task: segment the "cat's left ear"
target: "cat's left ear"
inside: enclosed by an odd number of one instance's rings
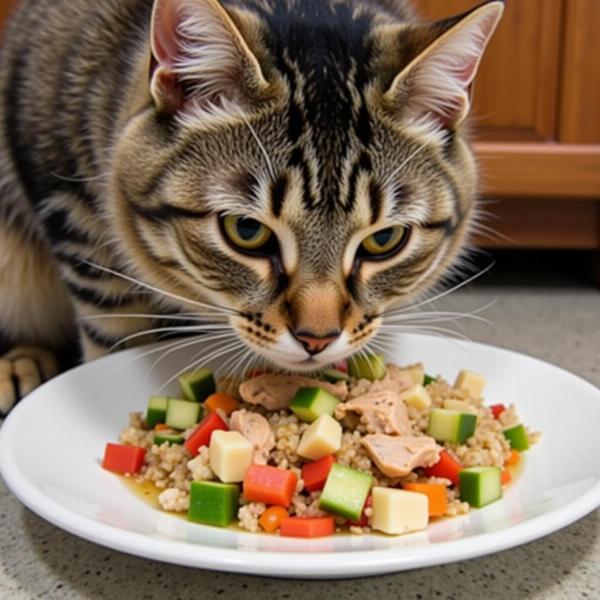
[[[460,124],[469,113],[471,88],[485,49],[503,13],[504,1],[495,0],[478,7],[453,23],[408,64],[394,80],[384,95],[384,100],[393,105],[402,103],[404,114],[417,119],[424,117],[433,117],[442,127],[453,128]]]
[[[257,97],[269,87],[258,61],[235,22],[218,0],[155,0],[151,29],[151,42],[153,62],[151,73],[151,93],[159,109],[172,113],[184,109],[190,103],[201,108],[222,107],[228,104],[241,105]]]

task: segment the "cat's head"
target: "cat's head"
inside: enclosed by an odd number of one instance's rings
[[[177,295],[233,309],[230,324],[248,346],[277,364],[296,370],[311,370],[353,354],[375,335],[387,308],[410,301],[436,283],[456,258],[467,233],[477,193],[476,165],[465,139],[464,121],[469,109],[471,88],[483,51],[503,12],[503,2],[491,1],[466,14],[435,23],[402,22],[380,9],[377,2],[318,0],[254,0],[226,3],[227,10],[216,0],[156,0],[151,33],[152,62],[146,96],[119,141],[113,185],[121,236],[142,277]]]

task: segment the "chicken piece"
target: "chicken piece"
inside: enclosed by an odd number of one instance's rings
[[[389,391],[394,392],[401,392],[411,387],[414,383],[413,379],[409,373],[401,371],[399,368],[394,365],[387,365],[387,373],[384,378],[373,382],[370,387],[370,393]]]
[[[286,409],[298,390],[304,387],[316,387],[321,388],[343,401],[347,395],[347,387],[345,382],[340,382],[334,385],[329,383],[307,377],[272,374],[266,374],[244,381],[239,388],[239,394],[244,401],[251,404],[260,404],[269,410],[277,410]]]
[[[253,463],[265,465],[267,462],[269,454],[275,445],[275,437],[267,419],[260,414],[247,411],[243,409],[232,413],[230,417],[230,428],[238,432],[253,444]]]
[[[359,414],[369,433],[379,433],[403,435],[411,434],[411,428],[407,408],[398,392],[389,390],[370,392],[339,404],[336,408],[335,416],[340,421],[348,411]]]
[[[381,434],[374,434],[363,437],[361,441],[370,457],[384,475],[391,477],[403,477],[418,467],[428,467],[438,462],[441,448],[430,436],[392,436]]]

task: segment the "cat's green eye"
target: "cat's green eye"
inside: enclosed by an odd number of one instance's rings
[[[254,219],[241,216],[228,215],[223,218],[222,222],[224,231],[229,241],[238,248],[244,251],[253,252],[257,252],[267,245],[272,236],[272,231],[267,227],[258,221]]]
[[[410,228],[402,226],[394,226],[379,231],[367,237],[362,243],[359,249],[359,255],[364,258],[377,259],[387,258],[401,250],[406,244],[410,235]]]

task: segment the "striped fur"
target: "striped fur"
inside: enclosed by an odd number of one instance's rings
[[[454,261],[467,235],[477,193],[477,175],[464,121],[468,108],[470,86],[482,53],[503,8],[494,0],[466,15],[435,23],[420,23],[405,0],[169,0],[24,0],[8,29],[0,63],[0,242],[2,249],[0,280],[0,327],[17,343],[56,345],[73,330],[77,319],[86,318],[78,328],[86,358],[100,356],[124,337],[156,325],[149,317],[116,318],[116,314],[159,314],[194,310],[194,301],[226,308],[231,329],[251,348],[279,365],[296,370],[312,369],[354,353],[377,332],[382,311],[391,304],[406,302],[433,286]],[[224,240],[218,217],[227,214],[250,216],[267,225],[277,236],[278,252],[268,259],[239,254]],[[392,225],[411,227],[411,238],[402,252],[386,261],[357,260],[357,250],[366,236]],[[291,331],[301,329],[317,337],[336,331],[342,335],[326,350],[311,360]],[[169,294],[150,293],[131,283],[133,278]]]

